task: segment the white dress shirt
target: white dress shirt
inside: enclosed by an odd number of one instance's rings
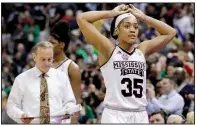
[[[23,73],[22,73],[16,77],[9,96],[7,106],[7,112],[10,117],[18,123],[22,123],[21,118],[22,114],[26,114],[30,117],[35,117],[40,116],[40,93],[41,75],[42,73],[37,69],[39,68],[35,67]],[[52,68],[49,68],[51,69],[47,72],[45,77],[47,81],[49,97],[50,115],[51,116],[56,115],[58,112],[63,111],[67,108],[72,107],[70,106],[76,105],[76,100],[73,93],[68,76],[64,73],[56,69]],[[40,123],[39,118],[35,118],[31,123]],[[51,117],[50,122],[51,123],[57,123],[55,119]]]

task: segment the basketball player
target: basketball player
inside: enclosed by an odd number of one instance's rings
[[[72,88],[78,104],[79,104],[79,99],[81,96],[80,88],[81,80],[81,75],[80,71],[79,66],[65,55],[65,51],[68,47],[70,40],[70,28],[68,22],[64,21],[59,21],[59,22],[55,24],[52,28],[50,32],[50,37],[49,35],[48,41],[49,41],[53,44],[54,48],[54,60],[53,67],[58,69],[62,71],[67,74],[70,80]],[[72,116],[72,123],[78,123],[78,118]],[[70,123],[71,120],[66,118],[65,123]],[[79,117],[79,113],[75,113],[78,115]]]
[[[77,21],[81,31],[89,43],[93,45],[99,52],[99,63],[102,74],[103,75],[106,88],[106,93],[104,101],[105,107],[102,116],[101,123],[148,123],[148,118],[147,114],[145,110],[147,105],[146,94],[146,62],[145,57],[153,53],[166,46],[173,38],[176,34],[175,29],[160,21],[150,17],[146,15],[141,11],[136,8],[132,5],[120,5],[109,11],[91,11],[83,13],[77,16]],[[138,29],[138,20],[140,20],[154,28],[161,34],[155,38],[151,40],[145,41],[141,43],[135,48],[133,45],[137,38],[139,30]],[[110,18],[114,18],[111,25],[111,31],[112,37],[118,41],[118,46],[114,46],[111,41],[101,34],[92,24],[94,22],[101,19]]]

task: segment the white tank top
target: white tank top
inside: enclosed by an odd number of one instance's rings
[[[146,95],[146,62],[145,58],[143,54],[139,49],[135,48],[134,49],[131,53],[126,52],[126,51],[118,46],[117,45],[112,53],[112,54],[107,63],[106,63],[100,68],[103,76],[106,88],[106,93],[104,101],[104,103],[106,107],[118,110],[135,111],[144,111],[147,104]]]
[[[57,67],[55,68],[63,72],[69,77],[68,70],[69,66],[72,61],[71,59],[67,59],[65,60]]]
[[[72,61],[71,59],[67,59],[65,60],[57,67],[55,68],[63,72],[64,72],[68,77],[70,81],[69,73],[68,75],[68,70],[69,66]],[[71,119],[65,119],[67,120],[62,120],[62,122],[60,123],[67,124],[71,124]]]

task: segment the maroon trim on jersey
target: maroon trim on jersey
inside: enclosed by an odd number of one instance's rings
[[[128,52],[119,46],[118,46],[121,50],[129,55],[132,55],[135,51],[136,48],[134,47],[135,48],[131,51],[133,52]]]
[[[105,63],[100,66],[100,68],[106,64],[109,60],[114,52],[114,51],[116,47],[115,47],[112,52],[109,58]]]
[[[69,58],[65,60],[60,64],[60,65],[55,68],[57,69],[58,68],[69,59]]]

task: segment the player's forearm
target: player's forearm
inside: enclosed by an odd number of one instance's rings
[[[176,30],[170,26],[163,22],[148,16],[146,16],[144,22],[157,30],[160,34],[161,35],[171,35],[175,36],[176,34]]]
[[[74,88],[73,87],[73,91],[75,95],[77,105],[78,104],[80,104],[81,92],[80,88],[78,87]]]
[[[92,23],[96,21],[101,19],[110,18],[114,17],[112,11],[88,11],[90,12],[85,12],[81,14],[78,16],[77,17],[78,22],[80,20],[84,20],[90,23]]]
[[[80,103],[81,92],[79,87],[75,87],[77,88],[73,88],[73,91],[75,95],[77,104],[81,104]],[[80,116],[80,112],[76,112],[74,117],[71,118],[71,123],[74,124],[78,124],[79,116]]]

